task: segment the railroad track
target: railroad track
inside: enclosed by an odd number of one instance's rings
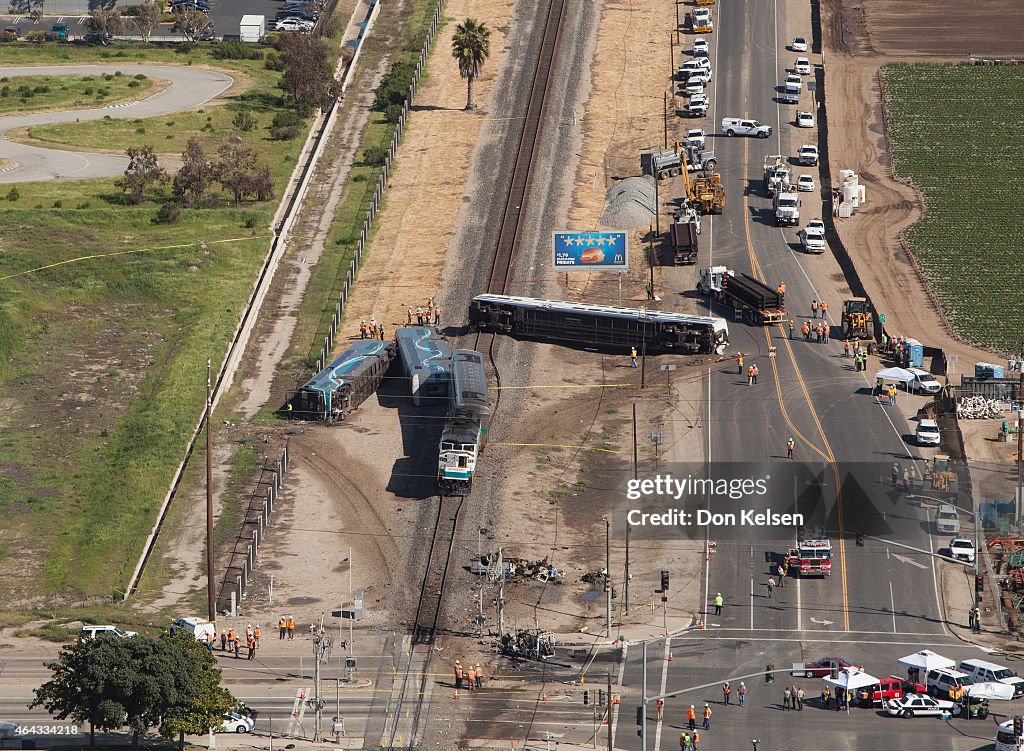
[[[431,681],[428,668],[433,646],[441,630],[442,605],[464,498],[452,496],[440,496],[412,632],[412,642],[397,696],[388,708],[391,717],[402,717],[406,701],[415,701],[410,727],[403,733],[399,733],[399,723],[395,720],[387,731],[382,747],[413,746],[419,736],[424,710],[429,701]],[[541,137],[542,122],[556,56],[566,0],[549,0],[541,43],[532,78],[528,103],[504,206],[487,287],[487,292],[501,294],[505,293],[522,227],[536,151]],[[476,333],[473,348],[481,352],[485,346],[500,387],[500,374],[496,363],[494,334]],[[501,392],[499,388],[492,410],[492,419],[499,406]]]

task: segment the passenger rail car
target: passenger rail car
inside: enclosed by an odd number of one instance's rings
[[[300,419],[331,422],[342,419],[375,391],[396,354],[395,343],[372,340],[357,342],[342,353],[291,396],[291,416]]]
[[[490,411],[485,364],[483,354],[472,350],[455,350],[452,354],[449,413],[439,445],[438,482],[441,493],[445,495],[467,495],[472,486],[479,457],[485,447],[489,425]]]
[[[728,342],[728,326],[725,319],[665,312],[489,294],[476,296],[471,302],[469,313],[470,325],[484,332],[498,333],[520,338],[601,349],[618,353],[628,352],[631,346],[639,350],[646,344],[646,354],[722,354]]]
[[[451,351],[446,338],[432,327],[417,326],[398,329],[396,333],[396,343],[404,374],[409,380],[411,394],[414,405],[434,406],[444,404],[449,397],[449,383],[451,371]]]

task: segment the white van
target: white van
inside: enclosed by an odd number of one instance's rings
[[[997,682],[1014,687],[1014,699],[1024,695],[1024,681],[1008,668],[982,660],[971,659],[961,661],[958,667],[959,671],[971,676],[975,683]]]
[[[679,66],[677,73],[678,77],[685,80],[692,74],[697,73],[706,73],[709,80],[712,73],[710,61],[706,58],[697,58],[685,62]]]
[[[192,634],[196,640],[205,643],[210,639],[216,637],[217,631],[215,625],[207,620],[195,617],[188,617],[174,620],[170,627],[170,635],[174,636],[180,631],[186,633]]]

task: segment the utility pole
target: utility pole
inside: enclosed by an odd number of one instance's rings
[[[208,600],[208,620],[216,626],[216,606],[214,586],[213,511],[212,478],[212,363],[208,357],[207,366],[207,394],[205,419],[206,423],[206,504],[207,558]]]
[[[607,699],[607,707],[606,705],[608,730],[607,739],[607,751],[613,751],[612,724],[612,709],[613,703],[612,699],[611,686],[612,686],[610,673],[606,673],[607,691],[606,697]]]
[[[637,434],[637,426],[636,407],[635,402],[632,405],[633,444],[633,480],[638,480],[638,457]]]
[[[630,575],[629,571],[630,551],[629,544],[631,525],[627,523],[625,534],[625,557],[624,580],[624,596],[625,600],[624,609],[625,616],[629,614],[630,599],[629,595]]]
[[[325,703],[321,694],[321,663],[328,660],[333,641],[332,637],[326,636],[322,616],[320,622],[313,627],[314,667],[314,691],[313,704],[315,715],[314,733],[313,742],[318,743],[323,741],[320,731],[322,712]]]
[[[606,572],[605,581],[606,603],[606,626],[609,639],[612,633],[612,595],[610,567],[610,521],[606,516],[604,519],[606,530]]]
[[[1024,502],[1024,431],[1024,383],[1024,341],[1021,341],[1021,355],[1019,384],[1017,392],[1018,413],[1017,438],[1017,490],[1015,507],[1018,522],[1021,517],[1021,507]]]
[[[354,679],[353,673],[354,669],[354,627],[354,623],[356,612],[356,604],[354,595],[353,580],[353,569],[354,565],[352,549],[350,545],[349,552],[349,563],[348,580],[349,598],[352,603],[353,613],[348,623],[349,631],[347,643],[347,647],[346,672],[347,682],[351,683]]]
[[[481,577],[478,589],[478,603],[477,632],[478,636],[482,636],[482,630],[485,621],[483,603],[483,583],[487,576]],[[478,528],[477,562],[480,562],[482,557],[482,528]]]
[[[499,628],[499,637],[504,637],[504,598],[503,594],[504,586],[504,573],[503,552],[501,547],[498,551],[498,563],[499,571],[498,586],[497,609],[497,616]]]

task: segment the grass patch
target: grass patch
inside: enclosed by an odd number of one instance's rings
[[[143,98],[154,86],[154,81],[144,76],[140,78],[133,76],[112,74],[108,76],[32,76],[0,77],[0,114],[56,108],[66,109],[102,106],[129,99]]]
[[[13,400],[8,425],[0,435],[0,526],[6,538],[24,541],[17,549],[0,548],[0,600],[8,603],[53,598],[58,602],[92,602],[113,597],[125,586],[205,398],[206,359],[219,366],[268,245],[267,231],[277,200],[234,206],[224,193],[205,210],[185,209],[174,227],[153,222],[169,188],[152,192],[139,206],[126,205],[112,179],[19,184],[16,199],[0,201],[3,247],[0,257],[0,398]],[[61,60],[75,63],[111,59],[204,64],[243,72],[253,86],[206,110],[156,118],[69,124],[59,137],[70,146],[151,144],[161,151],[179,151],[191,134],[213,145],[224,139],[238,111],[250,112],[258,122],[251,131],[234,131],[269,164],[279,196],[303,140],[275,141],[269,135],[270,122],[282,109],[277,83],[281,75],[252,60],[213,60],[207,46],[198,46],[185,56],[160,48],[1,45],[0,62],[23,65]]]
[[[1020,206],[1024,188],[1024,144],[1021,140],[1020,110],[1024,100],[1024,69],[1020,66],[984,66],[918,63],[883,66],[894,172],[910,180],[923,192],[928,214],[905,232],[915,256],[957,333],[966,339],[1001,351],[1016,352],[1024,324],[1024,265],[1020,258]]]

